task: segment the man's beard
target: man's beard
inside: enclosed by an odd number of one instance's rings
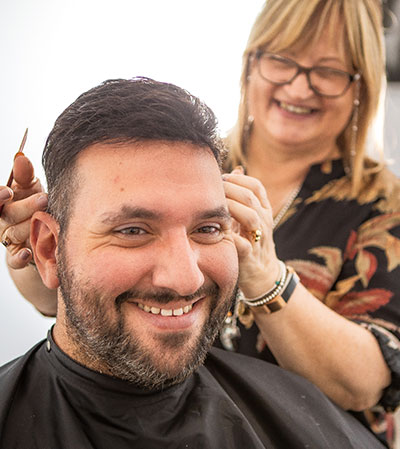
[[[183,381],[202,364],[232,304],[236,288],[224,295],[215,283],[208,287],[203,287],[189,297],[179,297],[170,291],[144,292],[129,290],[114,298],[107,297],[87,283],[79,282],[68,263],[63,244],[59,248],[57,265],[60,288],[65,306],[65,319],[66,331],[73,342],[84,364],[96,370],[127,381],[143,389],[157,390]],[[190,340],[190,332],[165,334],[160,342],[160,352],[164,350],[164,356],[168,359],[168,349],[188,352],[187,359],[180,362],[179,369],[172,373],[157,366],[152,355],[143,346],[138,337],[129,333],[121,307],[123,303],[136,298],[156,300],[158,304],[167,304],[173,300],[182,299],[189,301],[204,296],[210,297],[210,313],[196,341],[189,348],[185,343]],[[112,319],[108,312],[113,305],[116,319]]]

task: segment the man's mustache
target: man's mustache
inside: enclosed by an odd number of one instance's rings
[[[124,292],[117,296],[115,300],[116,304],[118,307],[123,303],[129,300],[133,300],[137,299],[154,301],[160,304],[167,304],[174,301],[182,301],[191,302],[194,300],[205,296],[218,297],[220,289],[215,283],[208,285],[204,285],[198,289],[195,293],[187,296],[179,296],[174,290],[168,289],[164,289],[144,291],[137,289],[131,289]]]

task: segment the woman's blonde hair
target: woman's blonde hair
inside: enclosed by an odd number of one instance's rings
[[[246,163],[246,143],[248,135],[247,80],[252,55],[258,50],[266,47],[275,52],[291,49],[301,50],[318,41],[324,32],[337,33],[338,26],[343,23],[347,49],[349,47],[349,57],[355,71],[361,73],[360,90],[360,100],[357,138],[355,144],[355,155],[350,154],[351,149],[352,129],[351,120],[341,134],[336,139],[346,166],[352,166],[351,176],[354,195],[361,189],[365,175],[372,169],[366,166],[366,144],[368,133],[377,115],[381,97],[385,90],[385,59],[383,39],[382,9],[380,0],[267,0],[252,28],[243,57],[243,65],[241,79],[241,96],[237,123],[227,137],[227,141],[230,152],[230,162],[233,166]],[[381,165],[376,165],[373,170],[379,169]]]

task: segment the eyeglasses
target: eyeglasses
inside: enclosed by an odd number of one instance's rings
[[[360,79],[360,73],[353,74],[333,68],[316,66],[308,68],[303,66],[288,58],[261,50],[257,50],[255,56],[257,63],[259,73],[262,78],[276,85],[283,85],[292,83],[299,74],[304,73],[307,79],[309,87],[312,91],[318,95],[332,98],[342,96],[347,90],[351,83]]]

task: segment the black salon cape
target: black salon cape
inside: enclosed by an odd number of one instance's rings
[[[57,347],[50,337],[33,348],[24,356],[0,368],[0,449],[7,449],[252,449],[264,448],[297,449],[303,448],[314,449],[383,448],[376,438],[355,419],[335,406],[318,390],[307,381],[274,365],[244,356],[212,348],[205,365],[183,383],[160,392],[144,392],[123,381],[91,371],[74,362]]]

